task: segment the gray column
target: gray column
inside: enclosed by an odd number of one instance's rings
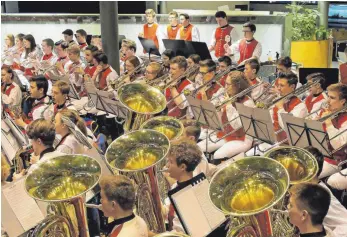
[[[100,1],[100,19],[101,27],[102,43],[103,49],[106,54],[108,58],[109,63],[119,74],[120,69],[119,46],[118,33],[119,35],[118,26],[118,1]]]
[[[161,10],[160,14],[167,14],[168,13],[167,10],[167,2],[165,1],[161,1],[159,2],[160,6],[160,10]]]
[[[146,9],[153,9],[157,14],[158,12],[158,5],[157,1],[146,1]]]
[[[19,13],[19,10],[18,1],[4,1],[4,9],[5,13]]]
[[[320,14],[319,23],[320,26],[325,26],[323,27],[328,28],[328,16],[329,2],[327,1],[318,1],[318,9],[321,15]]]

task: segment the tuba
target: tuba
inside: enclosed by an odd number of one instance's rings
[[[32,167],[27,176],[25,182],[25,188],[29,196],[39,201],[49,202],[47,210],[48,215],[34,230],[31,236],[40,237],[47,237],[51,236],[60,237],[89,237],[86,215],[85,199],[84,195],[98,183],[101,172],[100,164],[92,158],[82,155],[62,155],[39,163]]]
[[[119,101],[129,110],[127,116],[124,126],[125,131],[135,130],[139,128],[142,123],[147,120],[154,115],[160,113],[165,109],[166,105],[166,99],[164,95],[157,89],[148,85],[139,83],[129,83],[120,88],[117,93]]]
[[[216,207],[224,213],[231,216],[231,226],[229,229],[228,237],[241,236],[265,237],[274,236],[271,226],[271,214],[268,210],[271,208],[283,198],[289,186],[289,176],[287,171],[281,163],[275,160],[263,157],[248,157],[236,161],[230,164],[216,173],[211,181],[209,189],[209,195],[212,202]]]
[[[161,233],[154,236],[155,237],[190,237],[187,235],[182,233],[174,232],[163,232],[165,233]]]
[[[170,147],[170,143],[167,137],[163,134],[156,131],[143,129],[131,132],[121,136],[111,143],[106,152],[106,161],[113,170],[129,177],[135,182],[137,196],[136,205],[137,212],[146,222],[150,230],[160,233],[165,231],[165,224],[163,216],[158,185],[157,172],[157,164],[164,162]]]
[[[155,130],[162,133],[166,136],[167,136],[170,141],[179,138],[183,133],[184,127],[181,121],[173,117],[169,116],[158,116],[148,120],[144,123],[141,125],[141,129],[150,129]]]

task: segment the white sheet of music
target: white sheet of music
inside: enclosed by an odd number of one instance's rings
[[[35,200],[28,195],[25,190],[24,184],[25,178],[19,180],[12,185],[2,189],[3,194],[20,223],[24,230],[26,231],[33,227],[37,224],[44,219],[44,216]]]
[[[176,193],[172,195],[175,205],[179,212],[181,217],[187,228],[188,234],[193,237],[198,237],[205,236],[212,232],[216,228],[226,220],[224,214],[214,207],[212,203],[209,199],[208,191],[209,185],[208,180],[206,179],[193,186],[190,185]]]

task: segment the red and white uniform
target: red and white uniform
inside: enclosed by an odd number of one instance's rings
[[[119,77],[117,72],[110,66],[109,67],[100,72],[96,78],[96,82],[98,83],[98,89],[103,90],[107,87],[108,89],[106,90],[110,91],[114,90],[111,85],[112,83],[116,81],[118,77]]]
[[[315,96],[312,94],[311,94],[305,99],[305,103],[308,110],[308,113],[313,113],[311,112],[317,111],[317,112],[311,115],[310,115],[308,119],[314,120],[318,119],[319,115],[319,110],[322,106],[322,104],[326,102],[328,97],[327,96],[325,92],[323,92],[317,96]]]
[[[217,92],[218,91],[222,88],[218,83],[213,83],[213,85],[208,88],[205,92],[207,97],[207,100],[212,100],[210,99],[215,97],[214,96]],[[203,99],[202,96],[201,92],[198,92],[196,96],[196,99],[202,100]]]
[[[64,56],[66,57],[59,57],[57,60],[57,62],[61,62],[63,67],[64,67],[66,63],[70,61],[68,56]]]
[[[132,236],[141,237],[148,237],[148,230],[146,222],[139,216],[135,215],[135,217],[120,224],[115,225],[108,237],[128,237]]]
[[[69,134],[66,136],[62,137],[59,143],[56,148],[56,151],[66,154],[83,154],[84,152],[84,148],[82,144],[77,140],[73,134]]]
[[[96,66],[94,65],[89,65],[89,64],[85,67],[84,71],[86,75],[87,74],[91,77],[93,76],[96,69]]]
[[[254,39],[251,41],[247,41],[246,39],[242,39],[234,43],[230,46],[231,54],[235,54],[234,55],[238,54],[240,55],[239,57],[238,64],[242,63],[243,61],[248,59],[254,56],[260,59],[260,57],[262,53],[262,48],[261,43]]]
[[[83,88],[83,76],[80,74],[76,75],[75,72],[76,69],[80,67],[85,68],[85,65],[80,61],[76,62],[72,62],[71,60],[65,64],[64,68],[65,72],[69,74],[70,76],[69,75],[70,82],[74,84],[75,86]]]
[[[4,89],[5,90],[2,94],[2,102],[6,105],[13,106],[17,106],[21,105],[22,99],[22,92],[19,86],[14,82],[10,83],[12,84],[6,86]]]
[[[167,106],[169,111],[168,115],[174,117],[179,118],[185,115],[186,112],[185,109],[186,108],[188,104],[187,103],[186,98],[182,93],[180,96],[183,101],[185,101],[177,107],[174,101],[170,102]],[[185,90],[188,90],[193,91],[194,89],[194,87],[192,83],[187,79],[183,79],[177,86],[177,90],[179,94]],[[167,102],[171,100],[172,98],[170,88],[167,88],[165,92],[165,94]],[[175,107],[176,107],[172,112],[171,110]]]
[[[186,27],[182,26],[178,31],[176,38],[177,39],[188,41],[193,41],[200,42],[200,35],[199,31],[197,27],[191,24],[190,24]]]
[[[2,63],[2,65],[4,65],[8,67],[11,67],[13,65],[14,61],[13,55],[15,54],[17,50],[16,46],[15,46],[8,48],[6,46],[2,53],[1,59]]]
[[[51,114],[49,108],[49,106],[51,102],[49,97],[47,96],[39,100],[35,100],[32,106],[32,108],[28,115],[29,120],[33,121],[34,120],[42,118],[48,120],[51,118]]]
[[[163,44],[162,42],[163,36],[159,28],[159,25],[156,23],[152,23],[154,24],[144,24],[143,26],[144,38],[147,39],[152,39],[159,50],[160,52],[162,48],[163,50]],[[145,51],[144,49],[144,53],[146,53]]]
[[[21,66],[20,70],[24,72],[24,75],[29,76],[33,76],[33,71],[35,70],[34,65],[35,62],[39,62],[42,56],[42,52],[40,48],[39,47],[35,47],[34,51],[29,53],[26,59],[25,56],[25,49],[23,52],[20,60]]]
[[[289,113],[293,115],[294,117],[303,118],[307,116],[308,112],[305,103],[304,103],[297,97],[294,96],[290,98],[288,102],[284,103],[283,108],[279,109],[276,105],[271,109],[270,108],[270,113],[274,126],[275,132],[279,131],[279,130],[284,128],[284,126],[281,115],[283,113]],[[277,141],[281,141],[285,139],[287,137],[285,131],[280,132],[282,133],[277,134]]]
[[[86,43],[82,43],[84,44],[79,44],[79,47],[81,51],[84,51],[88,46],[88,44]]]
[[[167,33],[166,36],[167,39],[172,39],[172,40],[176,39],[177,34],[178,30],[183,26],[180,24],[178,24],[174,27],[170,25],[167,26],[166,33]]]
[[[225,53],[224,45],[227,43],[225,39],[228,35],[230,37],[230,41],[228,43],[229,47],[230,47],[232,43],[236,42],[237,41],[239,37],[236,30],[234,26],[228,24],[228,25],[221,27],[219,27],[213,31],[212,35],[212,39],[210,45],[214,47],[215,55],[218,58],[224,56],[226,52]]]
[[[57,62],[58,58],[57,56],[52,53],[51,54],[45,55],[42,56],[40,62],[46,61],[46,62],[50,64],[48,65],[53,65]]]
[[[78,111],[77,110],[73,105],[73,104],[68,101],[66,101],[65,104],[64,104],[60,106],[57,104],[50,104],[49,108],[50,112],[51,115],[52,113],[52,118],[54,118],[57,113],[65,109],[74,110]]]
[[[253,89],[251,93],[251,98],[254,100],[261,96],[262,95],[264,91],[264,87],[262,86],[263,85],[259,86]],[[249,80],[251,86],[258,84],[256,83],[260,83],[263,81],[257,77],[258,78],[252,79],[254,80]]]

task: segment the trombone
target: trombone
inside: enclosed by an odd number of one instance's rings
[[[189,76],[190,74],[194,73],[199,69],[199,65],[193,65],[193,66],[188,68],[184,73],[175,79],[172,79],[166,83],[164,87],[162,88],[164,92],[167,89],[176,85],[184,78]],[[174,98],[167,103],[169,103],[181,95],[178,95],[178,96]]]

